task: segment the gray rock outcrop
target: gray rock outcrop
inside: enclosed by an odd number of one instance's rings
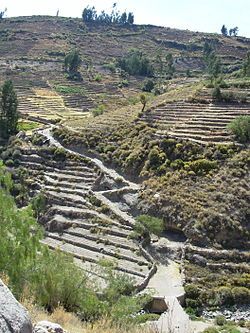
[[[24,307],[15,299],[13,295],[8,288],[7,288],[0,279],[0,333],[32,333],[32,324],[28,314]]]

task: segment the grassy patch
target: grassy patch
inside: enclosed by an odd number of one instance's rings
[[[64,86],[58,85],[54,87],[56,91],[57,92],[63,94],[75,94],[84,95],[86,94],[86,90],[82,87],[74,86]]]
[[[18,130],[21,131],[30,131],[40,127],[41,125],[39,123],[31,121],[21,121],[23,120],[19,121],[18,126]]]

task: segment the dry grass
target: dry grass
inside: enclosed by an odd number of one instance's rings
[[[56,323],[62,326],[64,330],[68,333],[129,333],[155,333],[152,329],[146,327],[134,326],[119,327],[115,325],[112,325],[111,321],[107,318],[105,318],[92,324],[88,323],[87,324],[80,321],[80,320],[75,314],[67,312],[61,307],[59,307],[51,314],[48,313],[34,304],[33,302],[28,299],[23,299],[22,302],[23,306],[27,309],[31,317],[32,323],[34,324],[40,321],[45,320]]]

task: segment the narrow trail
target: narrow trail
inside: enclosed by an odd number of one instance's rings
[[[166,333],[192,333],[189,317],[185,312],[180,303],[183,303],[184,295],[185,294],[182,282],[182,276],[180,272],[180,265],[173,260],[169,260],[167,265],[160,264],[155,261],[156,271],[147,282],[145,291],[153,292],[155,298],[163,298],[167,306],[168,310],[162,314],[159,320],[153,323],[153,327],[157,332]],[[93,191],[94,195],[106,205],[129,226],[133,226],[136,220],[128,213],[122,210],[113,202],[106,197],[105,194],[126,191],[130,191],[134,192],[139,190],[139,185],[126,179],[114,170],[107,167],[97,158],[93,158],[65,147],[56,140],[51,133],[53,126],[37,131],[38,133],[43,135],[49,141],[50,145],[65,149],[68,152],[75,155],[87,158],[106,175],[113,179],[119,178],[123,182],[124,186],[118,189],[114,189],[105,191]],[[169,241],[169,245],[171,246],[171,241]],[[151,259],[151,255],[147,254]]]

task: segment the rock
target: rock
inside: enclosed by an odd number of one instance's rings
[[[36,324],[34,328],[34,333],[65,333],[65,332],[62,327],[58,324],[53,323],[48,321],[41,321]]]
[[[18,138],[24,140],[26,136],[25,132],[23,131],[19,131],[16,136]]]
[[[203,256],[196,254],[194,254],[192,258],[194,263],[202,267],[205,267],[207,265],[207,261]]]
[[[30,320],[29,316],[25,308],[15,299],[13,295],[8,288],[4,284],[0,279],[0,333],[32,333],[32,324]]]

